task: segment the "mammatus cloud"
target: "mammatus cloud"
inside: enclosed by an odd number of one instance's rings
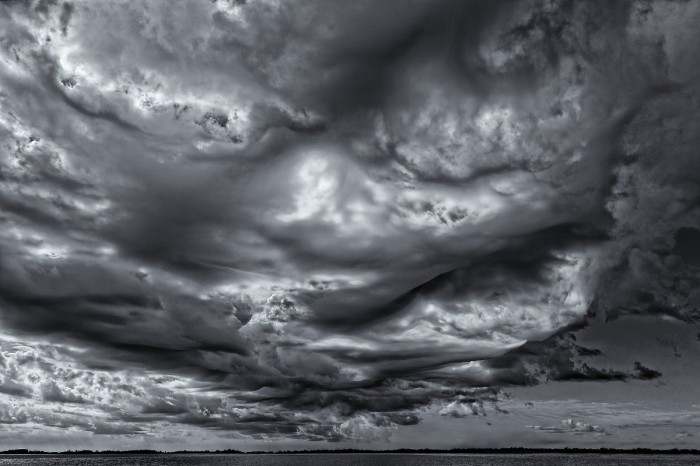
[[[571,332],[596,322],[650,314],[693,324],[700,315],[698,240],[700,194],[698,4],[691,2],[376,2],[63,2],[42,0],[0,3],[0,318],[8,340],[3,342],[2,423],[76,428],[97,434],[143,435],[162,429],[206,429],[230,432],[239,438],[346,441],[388,438],[398,427],[418,424],[425,409],[458,418],[498,408],[504,388],[553,381],[655,380],[663,373],[642,360],[624,370],[594,366],[596,349],[577,344]],[[572,421],[557,430],[582,432],[591,426]]]

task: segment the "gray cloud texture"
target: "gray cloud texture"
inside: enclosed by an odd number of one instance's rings
[[[0,2],[0,318],[4,331],[0,423],[73,427],[97,434],[140,435],[168,425],[230,431],[240,438],[334,440],[386,439],[397,427],[417,424],[428,406],[451,418],[484,413],[483,405],[498,404],[504,387],[562,380],[653,380],[662,374],[642,361],[627,370],[596,368],[589,360],[597,351],[577,345],[570,333],[597,318],[613,320],[632,315],[659,315],[693,324],[700,316],[699,208],[700,4],[680,1],[592,2],[337,1],[67,2]],[[556,431],[599,432],[568,420]]]

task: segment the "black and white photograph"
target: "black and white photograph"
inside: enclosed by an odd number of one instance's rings
[[[0,466],[265,466],[700,465],[700,0],[0,0]]]

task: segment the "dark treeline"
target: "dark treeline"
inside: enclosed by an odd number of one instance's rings
[[[264,454],[639,454],[656,455],[660,454],[669,455],[679,454],[686,455],[700,455],[700,450],[694,449],[655,449],[647,448],[625,449],[603,448],[594,449],[580,448],[533,448],[511,447],[509,448],[475,448],[442,450],[438,449],[404,449],[382,450],[346,449],[324,450],[298,450],[276,451],[255,451],[245,452],[231,449],[223,450],[201,450],[161,451],[144,449],[140,450],[125,450],[121,451],[107,450],[98,451],[88,450],[70,450],[58,452],[52,452],[22,449],[0,451],[0,455],[45,455],[49,454],[64,455],[165,455],[188,454],[245,454],[249,455]]]

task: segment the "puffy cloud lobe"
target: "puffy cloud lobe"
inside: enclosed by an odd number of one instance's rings
[[[577,421],[570,418],[562,420],[559,426],[530,426],[531,428],[551,433],[562,433],[585,434],[608,435],[606,431],[601,426],[589,424],[581,421]]]
[[[5,419],[57,425],[67,421],[94,433],[139,433],[160,422],[235,431],[242,435],[340,439],[385,438],[397,426],[417,422],[420,408],[436,403],[444,415],[460,417],[498,399],[498,387],[556,380],[656,379],[659,372],[640,363],[628,371],[598,369],[585,362],[590,353],[560,335],[598,312],[611,319],[634,313],[657,313],[690,322],[697,320],[698,259],[693,242],[698,233],[697,90],[698,60],[692,55],[698,6],[676,2],[585,4],[564,1],[485,5],[456,2],[317,3],[219,2],[207,3],[2,3],[0,68],[2,113],[0,117],[0,318],[7,328],[30,341],[38,335],[82,349],[69,357],[87,373],[162,373],[181,382],[169,389],[136,375],[132,393],[110,382],[98,397],[79,382],[53,380],[36,388],[20,363],[0,385],[0,393],[40,407],[18,406]],[[56,411],[57,404],[95,406],[107,419],[121,420],[114,431]],[[108,397],[121,411],[108,411]]]

